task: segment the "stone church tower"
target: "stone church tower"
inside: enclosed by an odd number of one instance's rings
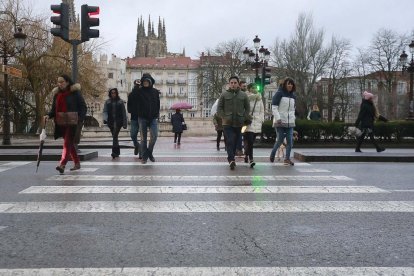
[[[155,33],[154,22],[151,22],[151,18],[149,16],[147,32],[146,34],[143,18],[142,20],[142,16],[138,21],[137,34],[136,42],[135,57],[167,57],[167,46],[165,24],[164,19],[161,23],[161,18],[159,18],[158,25],[158,29],[157,36]]]

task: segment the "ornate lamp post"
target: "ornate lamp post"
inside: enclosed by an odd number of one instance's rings
[[[413,85],[414,73],[414,41],[413,41],[409,44],[409,48],[411,55],[411,59],[409,63],[408,60],[408,55],[407,55],[404,50],[403,52],[400,56],[400,61],[402,65],[402,71],[408,71],[410,75],[410,80],[409,101],[409,105],[408,116],[407,120],[414,120],[414,112],[413,95],[414,83]]]
[[[9,98],[8,75],[7,70],[8,58],[13,57],[18,53],[19,53],[23,50],[25,42],[27,35],[22,32],[22,28],[19,27],[13,37],[9,39],[3,40],[3,38],[0,39],[0,55],[3,61],[4,75],[4,89],[3,87],[4,95],[3,122],[3,140],[2,145],[11,145],[10,134],[10,127],[9,104]],[[11,50],[8,44],[14,39],[15,41],[15,46]],[[6,12],[0,12],[3,14],[9,14]]]
[[[266,68],[268,64],[270,57],[270,51],[266,48],[264,46],[260,46],[261,39],[256,35],[253,40],[254,44],[255,52],[246,47],[243,53],[248,64],[250,64],[251,68],[255,70],[255,81],[256,85],[260,86],[259,88],[261,93],[263,92],[265,84],[265,80]],[[262,69],[262,77],[259,76],[259,69]]]

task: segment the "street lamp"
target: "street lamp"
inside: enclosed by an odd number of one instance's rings
[[[2,145],[11,145],[10,134],[10,127],[9,104],[9,98],[8,75],[7,66],[8,62],[8,58],[13,57],[18,53],[21,53],[24,47],[25,41],[27,35],[22,32],[22,28],[19,27],[13,36],[14,37],[6,40],[0,40],[1,47],[0,49],[0,53],[3,60],[4,80],[4,98],[3,121],[3,140]],[[15,47],[11,49],[9,48],[8,43],[14,39],[15,41]],[[9,14],[5,12],[1,13]]]
[[[264,46],[260,46],[261,39],[256,35],[253,40],[255,51],[250,50],[247,46],[243,52],[245,57],[246,63],[251,65],[251,68],[255,70],[255,84],[259,87],[257,87],[260,93],[264,92],[265,81],[266,77],[266,67],[268,66],[268,62],[270,58],[270,51],[266,48]],[[259,70],[260,68],[263,76],[259,77]]]
[[[413,91],[414,87],[413,83],[414,75],[414,41],[410,41],[412,42],[409,44],[409,48],[411,55],[411,60],[408,64],[408,55],[407,55],[404,50],[403,52],[400,56],[400,61],[402,65],[402,71],[408,71],[410,74],[410,80],[409,101],[409,105],[408,116],[407,120],[414,120]]]

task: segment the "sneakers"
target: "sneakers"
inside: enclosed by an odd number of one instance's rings
[[[78,163],[73,166],[75,167],[70,168],[70,172],[71,171],[79,170],[81,168],[80,163]]]
[[[257,164],[252,160],[250,160],[250,168],[255,168],[253,167]]]
[[[151,162],[155,162],[155,159],[152,154],[151,156],[150,154],[149,159]]]
[[[270,156],[269,159],[271,163],[273,163],[275,159],[274,157]]]
[[[235,161],[231,161],[230,164],[230,169],[233,170],[235,169],[236,165]]]
[[[377,152],[381,152],[385,151],[385,148],[377,148]]]
[[[354,152],[363,152],[358,148],[354,150],[356,151]],[[377,149],[377,151],[378,151],[378,150]]]
[[[146,164],[147,162],[147,160],[143,159],[141,160],[141,164]]]
[[[285,165],[287,165],[294,166],[294,162],[293,162],[289,159],[285,159],[283,163]]]
[[[139,151],[139,147],[137,146],[135,147],[134,148],[134,155],[138,155]]]
[[[65,169],[65,165],[58,165],[57,167],[56,165],[56,170],[61,174],[63,174]]]

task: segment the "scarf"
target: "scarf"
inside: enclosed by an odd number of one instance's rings
[[[67,109],[66,98],[70,93],[70,89],[68,88],[67,87],[66,91],[61,91],[57,94],[56,105],[56,113],[59,112],[65,112],[69,111]]]

